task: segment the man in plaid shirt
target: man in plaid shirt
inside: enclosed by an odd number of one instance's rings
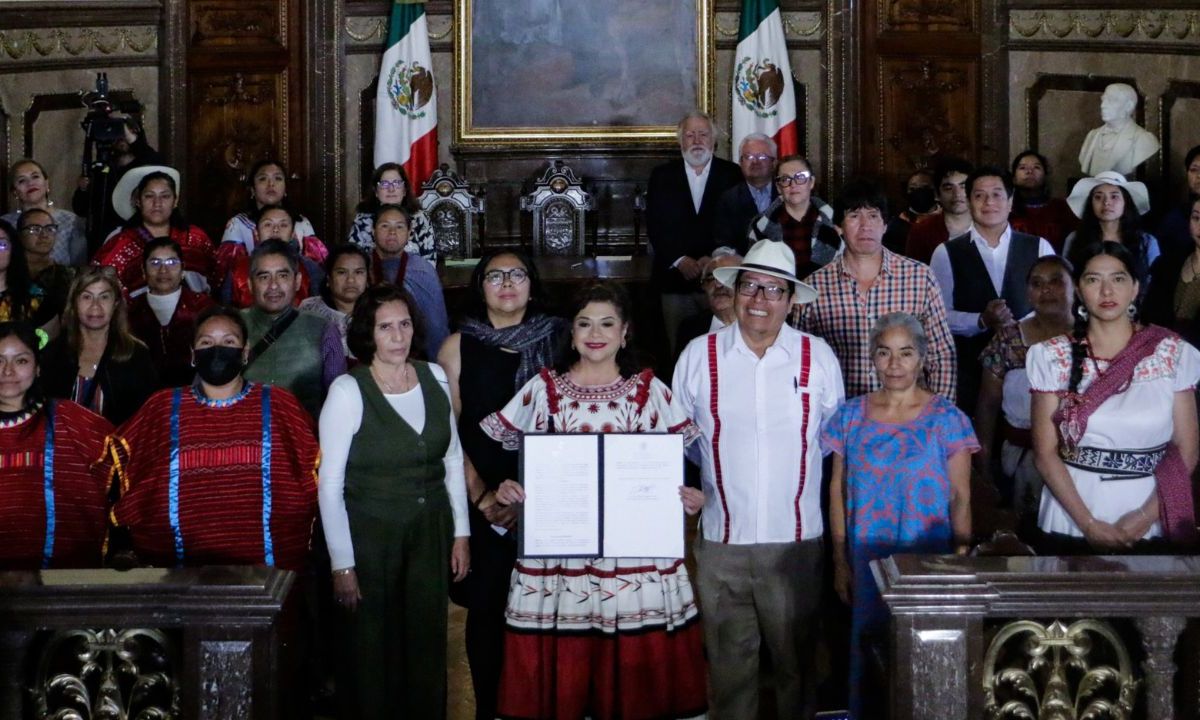
[[[834,261],[814,272],[806,281],[819,292],[816,301],[802,306],[798,328],[821,337],[830,344],[841,363],[847,398],[871,392],[879,387],[869,351],[869,335],[877,318],[890,312],[907,312],[922,322],[929,341],[929,351],[924,370],[924,383],[930,390],[951,400],[955,399],[956,377],[955,350],[940,289],[929,267],[883,248],[882,239],[887,219],[887,200],[882,188],[872,181],[856,180],[846,185],[835,205],[835,220],[842,232],[843,250]]]

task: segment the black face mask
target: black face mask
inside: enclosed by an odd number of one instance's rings
[[[922,186],[909,191],[907,195],[908,207],[917,213],[924,214],[933,210],[936,201],[936,197],[934,188],[930,186]]]
[[[223,386],[234,380],[243,369],[243,357],[244,347],[211,346],[205,348],[194,350],[194,365],[199,376],[205,383],[215,386]]]

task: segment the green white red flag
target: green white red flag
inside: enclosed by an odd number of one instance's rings
[[[774,138],[779,147],[779,157],[799,152],[796,98],[783,28],[782,17],[777,0],[743,0],[733,79],[732,106],[733,152],[737,152],[743,137],[752,133],[761,133]]]
[[[437,112],[435,87],[424,3],[411,0],[394,0],[391,10],[387,42],[381,63],[376,101],[376,115],[374,161],[376,167],[386,162],[397,162],[403,166],[412,186],[408,192],[418,192],[419,185],[427,180],[437,166]]]

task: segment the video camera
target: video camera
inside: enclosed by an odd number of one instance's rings
[[[82,95],[83,104],[90,109],[81,123],[86,139],[97,146],[97,155],[107,160],[107,151],[111,145],[125,136],[125,129],[128,122],[126,118],[112,117],[114,107],[108,96],[108,81],[106,72],[99,72],[96,79],[95,90]]]

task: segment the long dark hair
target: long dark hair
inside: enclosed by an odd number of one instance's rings
[[[1123,213],[1119,221],[1118,231],[1122,244],[1131,252],[1134,263],[1133,276],[1145,287],[1148,277],[1149,269],[1145,261],[1145,253],[1142,246],[1145,242],[1144,234],[1140,227],[1140,217],[1135,204],[1127,188],[1113,185],[1120,190],[1124,201]],[[1077,268],[1082,268],[1086,251],[1093,245],[1103,240],[1103,232],[1093,206],[1092,189],[1085,202],[1080,224],[1073,239],[1068,259]]]
[[[528,318],[544,312],[546,301],[545,289],[538,269],[532,258],[522,250],[511,248],[495,248],[485,251],[475,266],[470,279],[470,287],[472,291],[467,309],[466,316],[484,323],[489,322],[484,288],[487,266],[498,257],[507,255],[515,258],[528,272],[529,298],[523,317]]]
[[[368,365],[372,364],[376,348],[374,337],[374,330],[378,308],[387,302],[398,301],[404,303],[410,314],[413,326],[413,336],[410,346],[409,359],[426,359],[424,323],[419,308],[410,294],[401,287],[388,283],[383,283],[366,289],[356,302],[348,324],[347,343],[350,350],[361,364]]]
[[[10,262],[5,272],[6,292],[10,299],[10,316],[12,320],[26,320],[31,313],[31,290],[32,282],[23,245],[16,229],[6,221],[0,220],[0,234],[6,235],[10,248]],[[53,219],[49,212],[39,209],[22,212],[21,217],[40,212]]]
[[[1090,244],[1080,253],[1080,262],[1074,266],[1073,280],[1077,288],[1089,262],[1097,256],[1108,256],[1117,259],[1125,268],[1132,278],[1137,278],[1135,271],[1136,257],[1124,244],[1111,241],[1104,241]],[[1088,322],[1086,313],[1080,312],[1082,301],[1077,299],[1075,306],[1075,321],[1072,337],[1072,358],[1068,389],[1072,393],[1077,392],[1082,378],[1083,364],[1088,352],[1087,339]]]
[[[255,178],[259,171],[268,166],[273,165],[279,168],[285,180],[284,194],[277,205],[289,212],[293,218],[294,224],[297,224],[302,216],[294,207],[289,200],[286,186],[288,174],[286,165],[281,161],[273,157],[265,157],[254,163],[244,178],[248,189],[248,198],[245,213],[247,217],[256,220],[259,210],[254,194]]]
[[[410,215],[419,211],[420,207],[416,190],[412,185],[402,165],[394,162],[386,162],[377,167],[372,175],[371,185],[367,190],[367,196],[356,206],[356,212],[369,214],[373,215],[377,213],[381,203],[375,192],[376,186],[381,180],[384,173],[390,170],[397,171],[405,186],[405,194],[400,203]]]
[[[628,293],[618,284],[610,282],[597,282],[584,287],[576,294],[570,307],[568,318],[569,323],[561,339],[553,369],[560,374],[564,374],[580,361],[580,354],[572,347],[572,337],[575,317],[591,302],[603,302],[612,304],[616,310],[621,321],[627,325],[626,340],[616,354],[616,361],[620,375],[624,378],[632,377],[642,369],[643,365],[633,347],[632,306]]]
[[[19,321],[0,322],[0,340],[10,337],[15,337],[33,353],[35,363],[35,367],[40,369],[42,357],[39,338],[34,328],[26,322]],[[35,404],[45,399],[44,393],[41,382],[40,373],[36,373],[32,383],[25,395],[23,410],[27,410]]]
[[[173,176],[161,171],[153,171],[143,176],[134,189],[134,196],[139,198],[151,182],[158,180],[164,180],[169,186],[176,198],[178,204],[179,190]],[[144,225],[140,204],[133,204],[134,211],[130,217],[122,226],[126,229],[135,229]],[[187,231],[188,224],[179,208],[177,203],[169,218],[169,223],[172,228]]]

